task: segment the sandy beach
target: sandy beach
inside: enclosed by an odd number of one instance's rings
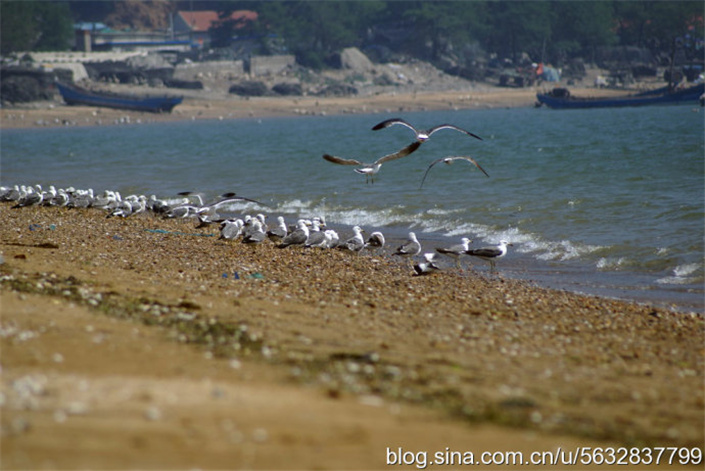
[[[256,246],[218,240],[216,227],[195,230],[193,221],[165,220],[146,213],[127,219],[107,218],[101,210],[33,207],[14,209],[3,203],[0,208],[2,391],[2,468],[7,469],[243,469],[383,469],[399,448],[430,460],[435,452],[469,452],[522,451],[526,464],[531,453],[581,447],[691,448],[703,446],[704,372],[703,318],[699,315],[540,288],[479,269],[462,274],[450,269],[431,276],[415,277],[408,262],[382,255],[276,247],[268,241]],[[670,466],[664,457],[652,468]],[[420,460],[404,467],[419,469]],[[676,457],[670,468],[682,468]]]
[[[376,113],[393,114],[407,112],[433,110],[485,109],[515,107],[533,107],[536,102],[536,92],[552,87],[513,88],[481,87],[455,91],[442,91],[426,90],[413,93],[395,93],[391,92],[361,96],[335,97],[240,97],[222,92],[186,92],[183,103],[177,106],[172,113],[159,114],[81,106],[66,106],[58,95],[54,101],[37,102],[0,109],[0,122],[3,128],[34,128],[38,127],[115,125],[192,120],[219,120],[243,118],[262,118],[276,116],[328,115]],[[599,90],[592,88],[571,88],[575,96],[611,96],[624,94],[624,90]],[[110,90],[145,94],[143,87],[113,86]],[[178,95],[178,91],[169,91],[173,95]]]

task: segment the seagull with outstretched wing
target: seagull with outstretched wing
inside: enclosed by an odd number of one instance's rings
[[[412,153],[420,146],[421,142],[416,141],[395,153],[386,155],[371,163],[362,162],[356,159],[347,159],[327,154],[323,154],[323,159],[336,164],[343,165],[354,165],[360,167],[355,169],[355,172],[362,174],[366,176],[366,181],[374,183],[374,177],[379,171],[383,163],[405,157]]]
[[[442,162],[448,165],[452,164],[455,160],[464,160],[469,162],[475,166],[481,171],[489,178],[489,174],[472,158],[467,156],[450,156],[448,157],[440,158],[432,162],[427,169],[423,177],[420,187],[421,188],[431,168],[437,164]]]
[[[443,129],[450,129],[461,132],[467,135],[475,138],[479,140],[483,140],[479,136],[457,126],[450,124],[443,124],[435,126],[427,130],[420,130],[401,118],[393,118],[381,122],[374,126],[371,130],[379,130],[395,125],[401,125],[410,129],[415,133],[417,141],[423,142],[429,139],[432,134]]]

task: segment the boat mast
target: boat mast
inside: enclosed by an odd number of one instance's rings
[[[668,78],[668,90],[669,92],[673,91],[674,87],[674,75],[673,77],[674,71],[675,59],[676,39],[677,38],[673,37],[671,42],[670,61],[669,71]]]

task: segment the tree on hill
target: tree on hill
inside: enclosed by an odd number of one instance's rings
[[[531,57],[539,60],[544,54],[545,47],[551,35],[550,9],[552,4],[545,2],[526,2],[500,1],[489,5],[489,15],[493,26],[487,36],[485,44],[488,50],[495,52],[501,57],[510,57],[515,64],[519,59],[520,53],[524,52],[529,53]]]
[[[0,51],[4,54],[19,51],[61,51],[70,49],[73,42],[73,30],[71,12],[68,4],[61,2],[33,2],[7,1],[3,0],[0,4]]]
[[[618,20],[618,33],[623,44],[649,48],[655,53],[669,53],[672,49],[677,38],[684,38],[688,36],[694,41],[698,38],[702,43],[703,35],[703,13],[702,2],[682,1],[675,2],[615,2],[615,9]],[[694,43],[689,54],[696,54]],[[702,60],[702,47],[699,59]]]
[[[613,4],[609,2],[555,2],[551,10],[552,18],[551,44],[549,50],[554,62],[562,64],[572,57],[583,56],[590,62],[594,62],[596,52],[599,47],[616,45],[618,38],[614,30],[615,21]]]

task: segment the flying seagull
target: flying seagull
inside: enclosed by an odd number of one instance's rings
[[[418,142],[423,142],[429,139],[431,135],[437,131],[444,129],[452,129],[463,133],[479,140],[483,140],[480,137],[470,132],[451,124],[442,124],[431,128],[427,130],[421,130],[417,129],[412,125],[404,120],[399,118],[392,118],[379,123],[372,128],[372,130],[380,130],[396,124],[404,126],[412,130],[415,134]]]
[[[324,159],[330,162],[341,165],[355,165],[359,167],[353,170],[356,172],[366,176],[366,182],[372,181],[374,184],[374,175],[378,173],[383,163],[389,161],[398,159],[407,156],[416,150],[420,146],[421,142],[417,141],[395,153],[386,155],[371,163],[365,163],[355,159],[346,159],[326,154],[322,155]]]
[[[491,269],[490,271],[496,271],[495,261],[500,258],[506,255],[507,251],[507,245],[511,246],[514,245],[502,239],[497,246],[492,246],[468,250],[464,253],[489,261]]]
[[[428,173],[432,167],[441,162],[450,165],[456,160],[464,160],[469,162],[474,165],[488,177],[489,177],[488,173],[472,158],[467,156],[448,156],[450,157],[440,158],[432,162],[427,169],[423,177],[420,187],[421,188],[426,178]]]

